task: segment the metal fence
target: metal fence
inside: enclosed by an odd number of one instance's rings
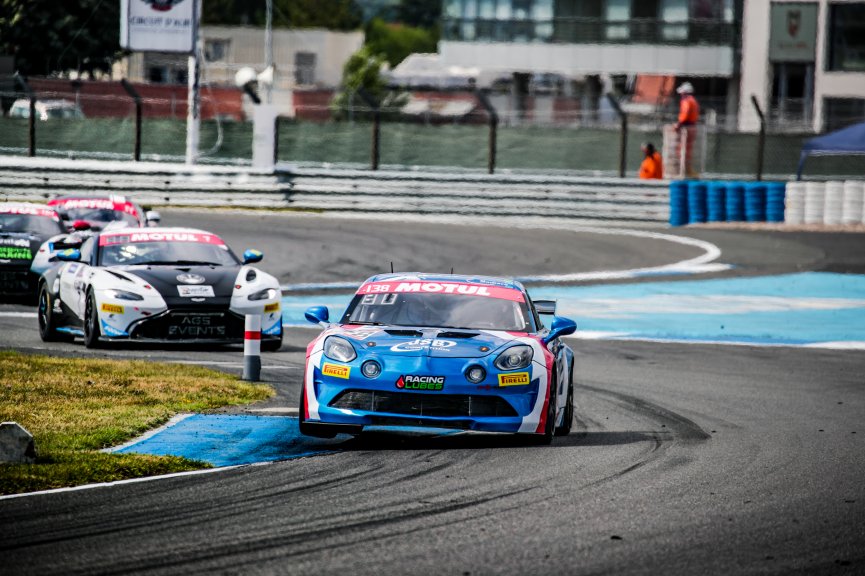
[[[628,114],[626,128],[613,107],[605,105],[588,110],[580,101],[566,98],[530,96],[517,107],[512,99],[489,97],[491,109],[498,121],[493,128],[490,114],[472,92],[440,94],[417,94],[398,109],[382,113],[377,131],[370,106],[356,103],[336,117],[328,105],[299,107],[295,118],[281,120],[278,141],[278,161],[304,167],[333,167],[367,169],[372,166],[374,134],[378,133],[378,168],[393,170],[488,171],[491,151],[495,154],[494,169],[497,173],[530,173],[595,176],[618,176],[623,149],[625,175],[635,176],[642,159],[640,144],[649,140],[661,148],[663,127],[672,121],[674,111],[666,108],[649,115]],[[65,100],[85,113],[83,118],[51,118],[33,121],[33,153],[37,156],[126,159],[134,158],[136,137],[135,102],[129,95],[43,92],[36,92],[36,101]],[[795,174],[802,143],[815,134],[775,129],[771,123],[778,113],[769,110],[761,162],[759,133],[731,131],[735,124],[717,116],[705,126],[703,177],[788,179]],[[248,165],[252,155],[252,124],[224,111],[220,100],[204,89],[205,115],[201,128],[200,163]],[[185,101],[142,95],[143,118],[140,133],[140,158],[151,161],[183,161],[185,149]],[[8,113],[0,118],[0,154],[29,155],[31,146],[30,121],[25,117],[11,117]],[[863,177],[865,170],[861,157],[817,157],[808,161],[806,177]],[[7,106],[21,98],[21,93],[0,93]]]

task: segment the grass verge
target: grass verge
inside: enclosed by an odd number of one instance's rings
[[[246,404],[270,397],[274,393],[269,386],[242,382],[235,376],[196,366],[135,361],[53,357],[21,354],[13,351],[0,351],[0,421],[17,421],[35,437],[37,456],[36,464],[0,464],[0,494],[10,494],[206,468],[209,464],[177,457],[101,453],[101,449],[119,444],[165,422],[177,413],[206,411],[228,405]]]

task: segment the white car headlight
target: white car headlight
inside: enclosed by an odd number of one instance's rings
[[[531,347],[526,345],[517,345],[506,349],[498,356],[494,364],[498,368],[505,371],[525,368],[529,366],[533,357],[533,351]]]
[[[323,349],[324,354],[331,359],[343,362],[349,362],[353,360],[357,357],[356,351],[348,340],[337,336],[329,336],[325,341]]]
[[[275,298],[277,294],[276,290],[272,288],[267,288],[254,293],[248,296],[248,300],[252,301],[269,300]]]
[[[136,301],[140,301],[144,299],[144,297],[138,294],[131,292],[122,290],[114,289],[109,289],[104,292],[111,298],[122,300]]]

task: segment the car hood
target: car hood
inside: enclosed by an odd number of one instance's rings
[[[399,326],[367,326],[346,325],[338,328],[331,333],[351,339],[357,348],[375,349],[379,355],[440,357],[453,358],[479,358],[491,354],[504,347],[518,338],[525,337],[527,333],[482,330],[432,328],[419,328]]]
[[[158,291],[169,307],[181,307],[201,305],[229,306],[236,280],[241,266],[213,266],[161,265],[155,266],[137,265],[135,266],[111,267],[106,271],[116,274],[127,274],[136,276]],[[196,302],[189,297],[181,296],[178,286],[211,286],[213,290],[213,297],[208,296]],[[189,281],[189,276],[196,276],[204,279],[195,283]]]

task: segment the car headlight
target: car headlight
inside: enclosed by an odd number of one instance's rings
[[[353,360],[357,357],[356,351],[348,340],[337,336],[329,336],[325,341],[323,349],[324,354],[331,359],[343,362],[349,362]]]
[[[496,359],[494,365],[501,370],[507,371],[525,368],[529,366],[533,357],[533,351],[531,347],[526,345],[517,345],[504,350]]]
[[[109,289],[105,291],[106,295],[112,298],[116,299],[134,301],[140,301],[144,299],[144,297],[138,294],[131,292],[122,290],[114,289]]]
[[[465,373],[465,375],[468,381],[476,384],[482,382],[486,377],[486,371],[480,366],[475,365],[469,368]]]
[[[277,294],[276,290],[272,288],[267,288],[269,289],[264,289],[249,295],[248,298],[251,301],[269,300],[275,298]]]
[[[367,360],[361,367],[361,373],[368,378],[374,378],[378,377],[382,373],[382,369],[380,364],[374,360]]]

